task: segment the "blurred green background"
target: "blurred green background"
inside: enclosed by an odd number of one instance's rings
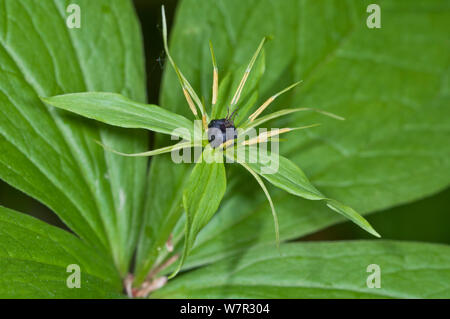
[[[450,234],[449,230],[450,220],[450,188],[439,194],[384,211],[367,216],[368,221],[379,231],[384,239],[389,239],[430,242],[450,244]],[[160,1],[156,0],[134,0],[137,14],[141,23],[145,47],[147,82],[148,102],[158,104],[158,100],[164,55],[161,34],[161,28],[160,5],[165,4],[169,27],[172,23],[177,1],[173,0]],[[0,205],[32,215],[51,224],[67,229],[57,216],[44,206],[21,192],[0,181]],[[370,238],[371,236],[349,222],[344,222],[303,238],[300,240],[327,240],[360,239]]]

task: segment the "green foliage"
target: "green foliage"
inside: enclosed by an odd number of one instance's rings
[[[120,156],[101,147],[94,142],[127,154],[148,151],[148,140],[143,128],[170,135],[175,127],[189,130],[178,135],[190,140],[194,126],[175,73],[167,67],[163,80],[161,107],[145,104],[145,80],[140,29],[130,0],[76,0],[84,12],[82,29],[68,29],[65,24],[67,1],[0,0],[0,85],[0,178],[51,208],[78,237],[0,206],[0,297],[122,297],[122,280],[133,270],[137,286],[145,280],[149,270],[158,270],[154,275],[185,271],[151,296],[158,297],[251,297],[390,298],[449,297],[450,264],[448,246],[384,241],[281,244],[279,252],[274,246],[272,211],[282,242],[315,232],[344,219],[323,205],[322,201],[372,234],[378,234],[357,211],[367,214],[428,196],[447,187],[450,179],[449,57],[448,26],[450,11],[444,1],[382,1],[382,29],[370,30],[365,25],[367,1],[286,1],[181,0],[171,38],[171,55],[199,95],[210,101],[212,76],[208,39],[213,41],[219,72],[219,99],[213,115],[222,118],[255,47],[265,35],[271,39],[259,58],[242,94],[237,124],[293,128],[321,121],[322,127],[291,133],[281,144],[280,171],[273,175],[262,172],[260,164],[228,165],[226,177],[224,164],[200,162],[194,166],[173,164],[166,154],[152,159],[148,175],[146,159]],[[254,123],[245,120],[251,108],[300,79],[303,85],[282,95]],[[375,291],[366,287],[367,265],[377,263],[382,269],[382,288]],[[81,289],[66,288],[66,266],[77,263],[82,269]],[[337,113],[347,119],[343,123],[314,112],[299,112],[308,109]],[[167,140],[157,135],[155,146],[164,147],[147,156],[168,151]],[[164,270],[157,268],[176,254],[182,254],[178,263]],[[174,253],[166,248],[169,237],[175,245]],[[135,270],[129,268],[136,251]],[[260,175],[270,183],[266,189]]]
[[[224,164],[216,160],[223,155],[210,147],[206,147],[202,154],[203,160],[195,164],[186,186],[183,192],[183,206],[186,213],[185,241],[183,254],[179,265],[176,271],[170,276],[174,276],[178,272],[189,252],[194,245],[197,236],[201,229],[205,227],[217,210],[224,195],[226,188],[226,177]],[[208,164],[208,160],[213,162]]]
[[[200,137],[196,137],[194,131],[195,123],[190,124],[189,120],[181,116],[172,113],[154,105],[146,105],[134,102],[119,94],[105,93],[90,93],[68,94],[41,99],[48,104],[93,119],[112,125],[129,128],[145,128],[167,134],[172,134],[201,144],[203,139],[206,144],[208,114],[203,103],[199,99],[195,91],[176,64],[170,55],[167,43],[167,29],[164,8],[162,6],[163,32],[163,41],[168,58],[176,74],[190,109],[197,119],[197,107],[201,111],[203,123],[200,128],[201,132]],[[216,211],[225,191],[225,170],[223,164],[224,151],[234,150],[234,146],[228,147],[226,142],[223,147],[213,150],[208,143],[202,156],[209,157],[206,162],[196,166],[183,194],[183,205],[187,214],[186,223],[184,248],[179,266],[169,278],[173,277],[180,269],[189,252],[194,245],[198,232],[205,227]],[[325,197],[311,185],[302,171],[290,161],[273,153],[268,156],[260,156],[256,164],[252,164],[248,167],[239,160],[237,162],[245,166],[251,174],[258,173],[274,185],[291,193],[310,200],[324,200],[330,208],[348,218],[367,231],[379,238],[379,235],[364,218],[351,208],[337,201]],[[247,67],[230,104],[227,108],[227,116],[232,112],[239,111],[246,115],[255,102],[253,98],[243,105],[237,105],[247,78],[255,63],[266,41],[264,36]],[[173,145],[151,151],[132,154],[127,154],[116,150],[112,150],[115,154],[130,156],[151,156],[156,155],[174,150],[177,146]],[[268,191],[260,180],[256,178],[269,201],[275,225],[276,244],[279,245],[279,228],[277,215]],[[257,116],[249,117],[249,123],[243,129],[253,127],[265,122],[269,118],[275,118],[294,111],[286,110],[266,117],[254,124],[250,124]],[[249,89],[254,90],[264,72],[264,58],[258,65],[256,78]],[[244,151],[253,147],[244,145],[245,134],[238,132],[235,144]],[[264,166],[268,161],[278,163],[274,171],[265,174]],[[297,82],[274,94],[273,98],[287,92],[301,82]],[[214,196],[215,182],[219,185],[218,197]],[[194,146],[189,142],[179,144],[181,148]],[[216,176],[217,163],[220,163],[222,173]],[[336,118],[340,118],[328,112],[319,112]],[[143,273],[150,272],[151,268],[142,268]],[[308,125],[293,130],[308,128],[315,125]],[[221,111],[211,110],[211,113],[224,112],[223,107]],[[212,54],[214,68],[216,67],[214,54]],[[138,273],[138,279],[142,278],[143,274]],[[147,267],[153,266],[146,261]],[[183,132],[175,132],[181,128]],[[214,101],[212,108],[216,107]]]
[[[79,93],[75,94],[68,94],[41,99],[49,105],[79,114],[85,117],[97,120],[107,124],[113,125],[126,128],[142,128],[166,134],[171,134],[177,129],[184,128],[179,136],[188,140],[192,139],[193,133],[193,126],[191,122],[184,117],[166,110],[158,106],[139,103],[133,101],[119,94],[107,93]]]
[[[64,93],[91,91],[104,91],[119,92],[137,101],[145,101],[145,80],[143,69],[142,43],[139,26],[130,1],[76,1],[83,10],[83,27],[79,29],[68,29],[65,20],[68,1],[21,1],[1,0],[0,20],[4,22],[0,28],[0,178],[48,206],[78,235],[91,244],[111,254],[117,267],[122,274],[126,274],[138,238],[145,182],[146,160],[122,157],[105,151],[95,143],[95,139],[116,149],[131,153],[145,150],[148,138],[141,132],[118,129],[104,126],[48,108],[40,101],[39,96],[52,96]]]
[[[264,248],[251,249],[242,254],[182,275],[155,293],[153,297],[168,298],[450,298],[450,292],[448,285],[450,278],[450,250],[449,246],[407,242],[381,241],[360,241],[312,243],[290,243],[281,245],[281,255],[277,251]],[[372,264],[380,265],[381,272],[381,288],[368,288],[366,284],[367,278],[372,272],[367,272],[367,267]]]
[[[267,123],[268,127],[291,127],[320,122],[320,127],[291,134],[281,145],[280,153],[301,167],[312,183],[324,194],[345,203],[364,215],[423,198],[447,188],[450,178],[450,122],[448,70],[450,63],[447,53],[450,48],[447,38],[450,13],[445,1],[379,1],[382,11],[382,29],[367,29],[366,22],[368,1],[249,1],[186,1],[180,3],[171,36],[172,55],[201,96],[210,96],[210,60],[202,58],[209,55],[207,39],[213,39],[220,74],[226,74],[246,63],[262,36],[268,35],[272,38],[265,47],[266,69],[259,86],[259,100],[261,104],[275,92],[298,80],[304,80],[300,86],[282,97],[269,107],[272,111],[300,107],[319,108],[345,117],[346,122],[338,122],[305,111]],[[244,170],[229,171],[229,190],[217,215],[200,234],[185,268],[206,264],[245,250],[254,245],[272,245],[274,236],[270,210],[256,183],[250,183]],[[317,231],[344,220],[319,203],[304,200],[269,188],[278,214],[281,240],[294,239]],[[174,73],[169,69],[164,76],[161,105],[180,113],[186,112],[181,93],[171,90],[175,82]],[[377,229],[382,236],[384,229]]]
[[[368,216],[368,221],[377,229],[383,229],[383,239],[400,240],[404,241],[409,240],[424,242],[446,243],[450,243],[450,233],[447,228],[450,223],[450,214],[448,214],[448,208],[450,205],[450,187],[445,190],[435,195],[424,199],[388,209],[373,215]],[[339,239],[343,236],[346,238],[357,238],[361,239],[370,238],[370,235],[348,223],[343,223],[328,229],[334,238]],[[426,213],[426,218],[423,217]]]
[[[182,195],[186,182],[190,175],[191,167],[188,165],[179,165],[179,170],[173,170],[173,164],[168,156],[153,157],[148,178],[149,187],[146,202],[143,224],[143,229],[137,250],[136,282],[142,282],[147,274],[149,269],[154,265],[164,248],[167,241],[172,233],[175,239],[179,237],[179,233],[174,230],[175,226],[180,222],[184,222],[184,220],[180,219],[183,215],[183,210]],[[168,191],[163,194],[159,189],[167,189]],[[156,179],[159,183],[153,183]],[[178,228],[183,230],[183,227]]]
[[[0,206],[0,267],[1,271],[0,286],[0,298],[115,298],[120,297],[121,286],[120,277],[114,268],[112,259],[96,249],[84,243],[73,235],[30,217]],[[66,284],[67,277],[71,274],[66,271],[67,265],[76,264],[80,267],[81,275],[80,288],[69,289]]]
[[[322,200],[326,202],[327,206],[349,219],[374,236],[380,237],[379,235],[366,220],[350,207],[332,199],[327,198],[316,189],[309,181],[301,169],[288,159],[280,155],[276,155],[279,162],[279,169],[275,172],[264,173],[264,165],[261,165],[260,162],[254,163],[249,163],[250,167],[255,169],[258,173],[271,183],[280,188],[294,195],[311,200]],[[261,161],[265,163],[275,160],[275,154],[271,153],[265,156]]]

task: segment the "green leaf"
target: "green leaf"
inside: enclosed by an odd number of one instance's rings
[[[1,271],[0,286],[0,298],[112,298],[125,297],[120,294],[121,289],[121,282],[118,272],[114,269],[112,259],[101,252],[87,245],[73,235],[28,216],[5,208],[0,206],[0,267]],[[80,266],[80,288],[67,288],[67,279],[74,271],[67,272],[67,266],[74,264]]]
[[[197,1],[185,0],[180,3],[171,36],[173,57],[200,95],[209,95],[212,76],[207,39],[212,39],[220,74],[232,74],[245,64],[262,36],[272,35],[265,48],[266,71],[259,84],[259,105],[276,92],[296,81],[304,80],[300,87],[282,96],[269,107],[267,114],[283,109],[305,107],[329,111],[346,118],[345,122],[328,120],[322,116],[300,112],[294,117],[284,117],[265,123],[271,127],[291,127],[318,122],[322,123],[321,128],[297,133],[281,145],[280,153],[301,167],[314,185],[330,197],[339,199],[364,215],[425,197],[448,187],[450,179],[450,129],[448,74],[450,62],[446,53],[450,48],[446,31],[450,14],[445,1],[408,1],[407,5],[397,1],[381,1],[382,29],[368,29],[366,25],[368,1],[329,1],[325,2],[288,0],[284,1]],[[231,168],[228,180],[229,189],[220,210],[198,236],[197,243],[186,263],[186,267],[202,265],[243,251],[254,245],[273,246],[273,226],[268,205],[257,184],[249,181],[244,170]],[[281,241],[309,234],[344,220],[321,203],[306,200],[269,188],[279,217]],[[161,104],[179,112],[183,95],[172,90],[176,80],[172,72],[165,72]]]
[[[184,117],[166,110],[158,106],[139,103],[131,100],[119,94],[94,92],[82,93],[68,94],[46,98],[42,98],[43,101],[52,106],[76,113],[88,118],[97,120],[107,124],[127,128],[142,128],[166,134],[178,136],[188,140],[193,140],[193,123]]]
[[[267,153],[259,152],[258,161],[254,162],[250,161],[245,164],[251,168],[275,186],[284,190],[294,195],[311,200],[318,200],[325,201],[328,207],[341,214],[352,221],[359,226],[376,237],[381,237],[365,219],[352,208],[337,201],[326,197],[314,187],[300,168],[291,161],[281,155],[274,153]],[[248,148],[239,147],[244,151],[248,151]],[[236,153],[239,154],[239,148]]]
[[[183,254],[177,268],[171,277],[172,277],[179,271],[191,249],[194,245],[197,235],[200,231],[210,220],[218,208],[226,190],[226,177],[224,163],[219,161],[223,158],[223,154],[210,147],[206,147],[203,152],[201,161],[197,162],[183,191],[183,205],[186,215],[185,240]]]
[[[281,255],[275,250],[265,248],[253,249],[242,254],[199,269],[180,276],[152,295],[157,298],[293,298],[450,298],[450,290],[448,283],[450,279],[450,246],[419,243],[409,243],[390,241],[348,241],[332,243],[294,243],[281,245]],[[374,264],[380,267],[381,288],[367,288],[368,276],[374,275],[374,271],[367,271],[369,265]]]
[[[147,150],[148,141],[145,132],[119,129],[82,119],[46,106],[40,101],[39,96],[51,96],[74,92],[95,91],[118,92],[140,102],[145,102],[145,79],[140,28],[131,2],[126,0],[108,1],[76,0],[81,9],[82,25],[80,29],[68,29],[66,23],[68,1],[0,0],[0,66],[0,178],[51,208],[74,232],[87,242],[112,255],[117,268],[125,275],[136,245],[141,219],[147,160],[140,158],[127,158],[105,151],[93,141],[99,140],[104,144],[126,153],[135,153]]]

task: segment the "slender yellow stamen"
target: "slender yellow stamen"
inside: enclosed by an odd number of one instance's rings
[[[216,60],[213,49],[212,43],[210,40],[210,48],[213,66],[213,78],[212,97],[212,106],[214,106],[215,105],[217,101],[218,85],[218,68],[216,62]]]
[[[229,146],[234,144],[234,140],[232,139],[230,140],[229,140],[223,143],[218,147],[221,148],[225,148],[229,147]]]
[[[244,141],[240,144],[245,145],[251,145],[265,142],[270,138],[274,136],[278,136],[281,134],[297,130],[305,129],[315,127],[321,125],[317,123],[305,126],[295,128],[291,128],[273,129],[271,131],[267,131],[262,133],[256,137],[252,138],[247,141]]]
[[[212,99],[212,103],[213,107],[215,105],[217,101],[218,83],[218,72],[217,68],[214,68],[213,79],[213,86]]]
[[[195,105],[191,99],[194,99],[198,106],[203,115],[204,114],[204,110],[201,103],[198,98],[195,92],[176,64],[171,55],[168,46],[168,36],[166,19],[164,5],[161,9],[162,11],[163,39],[163,43],[166,54],[170,62],[176,73],[178,79],[190,108],[194,115],[197,116],[197,113]]]
[[[202,114],[202,115],[206,115],[208,117],[205,110],[204,103],[201,102],[199,98],[190,84],[181,72],[180,73],[183,80],[184,88],[186,88],[189,94],[197,105],[197,106],[200,110]]]
[[[252,122],[258,116],[276,99],[273,96],[269,98],[254,112],[254,113],[249,116],[249,120]]]
[[[204,130],[207,131],[208,129],[207,124],[206,117],[204,114],[202,117],[202,122]]]
[[[243,141],[241,145],[252,145],[260,143],[266,142],[270,137],[280,135],[280,134],[288,132],[292,130],[291,128],[283,128],[281,129],[274,129],[270,131],[264,132],[257,136],[247,141]]]
[[[242,91],[249,74],[261,50],[263,46],[266,41],[266,37],[264,37],[260,43],[249,64],[240,83],[236,92],[231,102],[232,107],[233,106],[237,104],[239,100]]]
[[[242,78],[237,90],[231,102],[231,105],[236,105],[240,98],[240,96],[246,81],[249,75],[250,71],[251,70],[246,70],[246,72],[244,74],[243,78]]]
[[[183,92],[190,108],[194,115],[197,116],[197,114],[198,114],[194,103],[193,102],[191,97],[188,92],[186,88],[183,88]]]
[[[302,82],[303,81],[299,81],[291,85],[272,96],[268,99],[252,114],[249,117],[250,122],[252,122],[269,106],[277,97],[290,90]]]

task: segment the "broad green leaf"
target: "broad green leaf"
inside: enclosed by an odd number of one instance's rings
[[[76,113],[85,117],[97,120],[107,124],[127,128],[142,128],[166,134],[172,134],[190,140],[193,138],[193,123],[184,117],[166,110],[158,106],[139,103],[131,100],[120,94],[93,92],[84,93],[68,94],[46,98],[41,98],[44,102],[52,106]]]
[[[445,245],[388,241],[353,241],[329,243],[293,243],[281,245],[281,254],[277,251],[264,248],[252,249],[242,254],[190,272],[175,279],[151,296],[158,298],[334,298],[450,298],[450,247]],[[375,275],[373,268],[368,269],[369,265],[380,266],[380,288],[369,288],[366,282],[375,283],[369,276]]]
[[[87,245],[73,235],[28,216],[5,208],[0,206],[0,267],[1,271],[0,284],[0,298],[112,298],[125,297],[121,293],[121,282],[118,272],[114,269],[112,259],[100,251]],[[68,288],[67,279],[74,271],[67,272],[67,267],[74,264],[80,266],[80,288]]]
[[[447,38],[450,11],[445,1],[379,1],[382,11],[382,29],[368,29],[366,25],[368,1],[329,1],[325,2],[288,0],[284,1],[199,1],[185,0],[180,3],[171,36],[173,57],[200,94],[208,97],[212,78],[207,39],[212,39],[220,74],[231,74],[245,64],[262,36],[270,35],[272,39],[265,47],[266,70],[259,84],[259,106],[271,95],[299,79],[304,81],[301,86],[279,98],[260,117],[287,108],[307,107],[329,111],[344,117],[346,121],[327,120],[323,116],[299,112],[293,117],[284,116],[278,120],[265,123],[270,127],[290,127],[319,122],[323,125],[313,130],[295,133],[281,145],[280,154],[302,167],[312,184],[328,196],[345,203],[364,215],[425,197],[446,188],[449,184],[450,158],[449,88],[448,74],[450,59],[446,53],[450,48]],[[220,210],[199,235],[186,266],[197,266],[243,251],[254,245],[273,245],[274,236],[270,210],[257,184],[248,180],[246,172],[240,169],[230,169],[229,185],[237,185],[228,190]],[[269,188],[279,217],[281,240],[293,239],[344,220],[321,203],[303,200],[285,192]],[[172,89],[176,80],[171,71],[165,73],[161,104],[181,113],[182,94]]]
[[[81,9],[82,23],[80,29],[69,29],[66,24],[68,5],[75,1],[63,0],[33,1],[0,0],[0,127],[0,178],[51,208],[76,234],[89,243],[111,254],[118,269],[125,275],[136,245],[142,211],[147,159],[127,158],[105,151],[93,141],[98,140],[104,144],[126,153],[134,153],[147,150],[147,135],[140,131],[123,130],[80,118],[45,106],[39,98],[75,92],[100,91],[120,93],[140,102],[145,102],[145,80],[140,29],[131,2],[127,0],[107,1],[76,0]]]
[[[328,207],[349,219],[368,232],[375,236],[380,237],[368,222],[352,208],[333,199],[328,198],[316,189],[310,182],[302,170],[291,161],[281,155],[272,153],[268,154],[260,153],[258,162],[246,164],[271,183],[276,186],[294,195],[311,200],[320,200],[325,202]],[[275,170],[270,166],[274,163],[277,163],[277,169]]]
[[[223,156],[223,154],[208,146],[203,152],[201,161],[196,164],[183,191],[183,206],[186,214],[185,238],[183,252],[179,265],[173,275],[180,269],[194,244],[197,236],[201,229],[206,226],[217,210],[225,193],[226,187],[226,177],[224,164],[220,160]]]

